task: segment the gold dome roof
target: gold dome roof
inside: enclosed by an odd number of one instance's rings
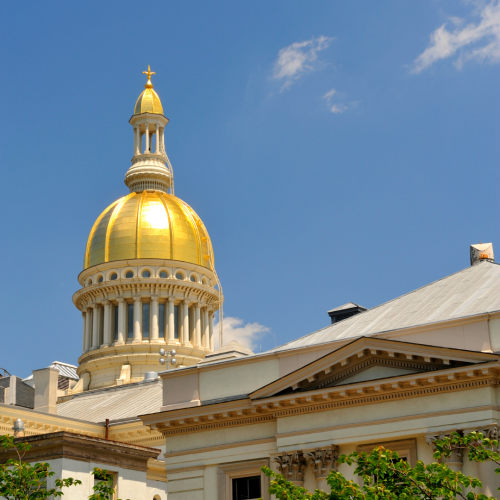
[[[136,103],[134,111],[134,115],[145,113],[150,113],[159,114],[163,115],[163,108],[160,99],[158,95],[153,89],[153,85],[151,82],[151,75],[156,73],[150,71],[150,67],[148,65],[148,72],[142,72],[148,76],[148,80],[145,86],[145,90],[141,93]]]
[[[103,211],[94,224],[88,238],[84,261],[84,269],[106,262],[129,259],[148,258],[167,259],[188,262],[213,269],[213,250],[208,233],[202,221],[190,206],[175,196],[157,191],[143,191],[139,193],[132,192],[116,201]]]

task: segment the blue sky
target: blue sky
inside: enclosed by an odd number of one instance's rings
[[[2,111],[0,142],[2,154],[2,318],[0,366],[22,377],[54,360],[76,363],[82,344],[81,316],[70,300],[78,285],[86,239],[96,217],[110,203],[128,191],[122,181],[132,154],[133,135],[128,120],[146,79],[142,73],[150,63],[169,124],[166,131],[166,147],[176,173],[176,194],[190,204],[204,220],[214,244],[216,265],[224,290],[228,332],[265,350],[328,325],[327,310],[351,300],[369,308],[469,266],[469,244],[492,241],[500,253],[499,201],[500,65],[500,7],[498,1],[348,1],[158,2],[146,4],[122,2],[4,2],[0,25]]]

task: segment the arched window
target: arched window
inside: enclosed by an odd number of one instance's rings
[[[117,273],[113,272],[110,277],[110,280],[116,280],[118,277]]]
[[[87,282],[87,286],[91,285],[93,283],[92,280],[93,279],[89,279]]]
[[[183,274],[179,272],[177,273],[176,273],[175,277],[177,278],[175,279],[183,280],[184,278]]]
[[[151,277],[151,274],[149,270],[145,270],[144,272],[143,270],[142,276],[143,278],[147,278]]]
[[[159,277],[162,278],[167,278],[168,276],[166,272],[165,271],[161,271],[159,274]]]
[[[195,282],[196,280],[197,279],[193,276],[190,276],[190,280],[191,282]]]
[[[99,275],[98,282],[101,283],[102,283],[104,279],[102,275],[100,277]]]
[[[127,278],[133,278],[133,272],[131,271],[127,271],[126,275],[124,276]]]

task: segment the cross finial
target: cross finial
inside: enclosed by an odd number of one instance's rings
[[[155,72],[151,72],[150,67],[150,65],[148,65],[148,72],[144,71],[143,74],[146,74],[148,78],[148,80],[145,86],[145,88],[153,88],[153,86],[151,82],[151,75],[155,75]]]

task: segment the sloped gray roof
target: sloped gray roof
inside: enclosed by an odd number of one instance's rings
[[[107,419],[113,420],[124,419],[136,419],[138,415],[159,412],[162,405],[162,387],[161,380],[131,384],[86,392],[76,395],[70,400],[57,405],[57,415],[72,418],[94,422],[103,422]]]
[[[77,367],[76,366],[61,362],[55,361],[47,368],[54,368],[58,370],[60,376],[73,379],[78,381],[79,378],[76,371]],[[28,381],[33,379],[33,375],[29,376],[22,380],[24,381]]]
[[[434,323],[492,312],[500,310],[500,264],[484,261],[475,265],[378,306],[278,347],[270,351],[281,351],[346,339],[379,334],[395,330]]]

